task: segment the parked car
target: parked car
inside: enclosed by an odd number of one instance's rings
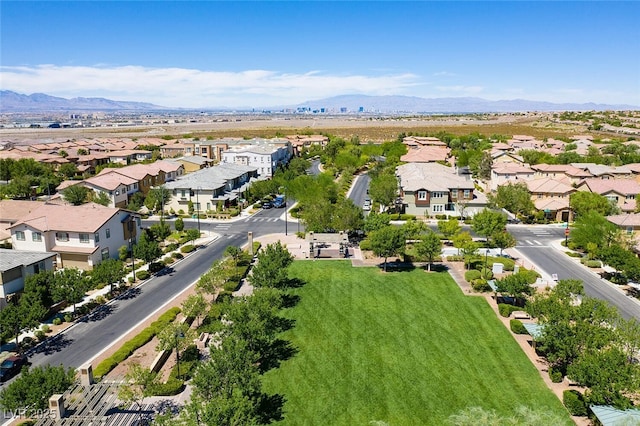
[[[5,359],[0,365],[0,382],[3,382],[9,379],[18,373],[27,362],[27,357],[20,355],[14,355]]]
[[[369,199],[365,199],[363,206],[363,210],[367,211],[371,210],[371,200]]]
[[[262,208],[265,209],[271,209],[273,206],[272,202],[268,201],[263,201],[262,204]]]

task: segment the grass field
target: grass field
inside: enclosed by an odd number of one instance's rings
[[[295,320],[295,326],[283,334],[300,352],[264,376],[265,392],[282,394],[286,399],[283,424],[318,425],[367,425],[374,421],[383,421],[391,425],[444,425],[449,416],[471,406],[478,406],[509,416],[518,405],[560,413],[572,424],[561,403],[544,384],[538,373],[483,298],[464,296],[447,273],[427,273],[419,269],[408,272],[383,273],[376,268],[352,268],[350,262],[310,262],[298,261],[291,266],[291,275],[303,279],[307,284],[292,291],[301,297],[296,306],[285,311],[287,317]]]

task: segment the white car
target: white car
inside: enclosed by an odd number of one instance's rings
[[[371,210],[371,200],[367,199],[364,202],[363,206],[363,210],[367,211]]]

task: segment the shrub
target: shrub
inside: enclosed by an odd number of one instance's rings
[[[487,268],[482,268],[482,269],[480,272],[482,278],[486,280],[489,280],[493,278],[493,273],[491,269]]]
[[[176,243],[171,243],[165,248],[169,251],[173,251],[178,249],[179,245]]]
[[[159,262],[151,262],[149,265],[148,269],[149,273],[156,273],[162,270],[165,266],[163,263]]]
[[[46,339],[46,335],[44,331],[40,330],[36,330],[34,334],[35,334],[36,339],[41,342],[42,341]]]
[[[474,280],[481,278],[481,272],[477,270],[468,270],[467,272],[466,270],[464,277],[466,281],[471,283]]]
[[[43,324],[41,327],[41,331],[44,333],[49,333],[51,330],[49,326],[47,324]]]
[[[490,291],[492,289],[491,288],[486,280],[482,278],[479,278],[472,281],[472,287],[475,291],[482,292]]]
[[[183,259],[184,257],[185,256],[181,253],[179,252],[175,252],[171,254],[174,259]]]
[[[548,373],[549,371],[549,376],[552,382],[554,383],[558,383],[562,382],[564,376],[562,372],[556,368],[550,367]]]
[[[165,383],[161,383],[156,385],[151,389],[151,393],[156,396],[172,396],[181,393],[184,387],[184,381],[178,379],[171,376]]]
[[[572,390],[565,390],[563,393],[563,403],[571,415],[578,416],[587,416],[587,406],[585,402],[582,394],[575,390],[571,389]]]
[[[510,322],[510,328],[513,333],[518,334],[529,334],[521,321],[517,319],[511,319]]]
[[[162,264],[163,262],[164,266],[167,266],[173,263],[174,261],[173,257],[172,256],[168,256],[162,260]]]
[[[505,317],[509,317],[512,312],[521,309],[517,307],[516,306],[504,303],[499,303],[498,306],[499,312],[501,316]]]
[[[98,305],[102,305],[106,303],[107,301],[107,300],[104,296],[100,295],[94,299],[95,301]]]
[[[464,261],[464,257],[460,255],[452,255],[446,257],[446,260],[452,262],[462,262]]]
[[[58,325],[62,324],[62,319],[59,317],[57,317],[53,319],[52,323],[57,326]]]
[[[236,290],[239,284],[237,281],[232,280],[226,282],[223,287],[225,291],[230,292],[232,292]]]
[[[195,246],[191,244],[187,244],[189,245],[185,245],[179,250],[183,253],[189,253],[195,250]]]
[[[586,260],[588,261],[584,262],[584,265],[590,268],[599,268],[602,266],[601,261],[597,260]]]
[[[150,273],[146,270],[142,270],[137,272],[136,273],[136,278],[140,280],[145,280],[149,278],[150,277]]]
[[[528,284],[534,284],[536,281],[540,276],[538,272],[524,268],[520,268],[519,273],[522,274],[526,274],[525,276]]]
[[[577,252],[565,252],[568,256],[577,258],[580,257],[580,259],[583,255],[581,253]]]
[[[367,250],[367,251],[372,249],[370,241],[367,239],[365,239],[360,242],[359,246],[361,250]]]
[[[513,271],[515,264],[515,260],[509,258],[501,257],[488,257],[487,260],[487,266],[488,268],[492,268],[494,263],[499,263],[503,264],[503,269],[506,271]]]
[[[65,314],[64,317],[64,321],[67,322],[72,322],[73,320],[73,316],[70,314]]]

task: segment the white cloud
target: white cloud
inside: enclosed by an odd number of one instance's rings
[[[128,100],[149,102],[170,107],[245,106],[265,106],[300,103],[309,100],[345,94],[389,95],[398,94],[411,94],[411,88],[421,83],[418,76],[410,73],[372,76],[362,75],[333,75],[318,71],[296,74],[264,70],[250,70],[239,72],[209,71],[180,68],[149,68],[138,66],[71,66],[42,65],[34,67],[0,66],[0,80],[4,89],[27,94],[39,92],[67,98],[78,97],[105,97],[116,100]]]

